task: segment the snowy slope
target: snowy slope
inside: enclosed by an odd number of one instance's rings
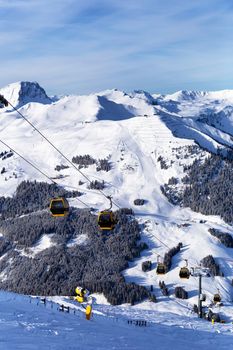
[[[233,112],[232,108],[233,100],[233,90],[224,90],[220,91],[213,91],[209,92],[199,91],[179,91],[173,94],[159,97],[159,104],[165,108],[168,112],[175,113],[180,117],[186,118],[189,123],[195,123],[196,120],[202,122],[202,128],[206,124],[221,130],[227,134],[233,135]],[[223,136],[222,140],[224,140]]]
[[[205,255],[212,254],[220,265],[225,277],[203,278],[203,288],[207,296],[206,305],[210,305],[213,296],[219,289],[224,305],[220,311],[225,319],[230,322],[233,318],[232,305],[233,252],[220,244],[207,232],[210,227],[218,228],[230,233],[232,228],[218,217],[202,215],[170,204],[159,188],[173,176],[179,178],[183,177],[183,166],[192,163],[196,157],[206,158],[208,153],[204,151],[196,155],[189,155],[187,149],[197,143],[207,150],[215,152],[219,149],[227,150],[232,148],[232,139],[231,114],[224,114],[225,122],[228,127],[227,133],[223,128],[219,129],[216,123],[211,126],[209,121],[199,120],[200,114],[208,110],[209,116],[217,111],[225,110],[232,100],[233,92],[227,91],[209,93],[181,92],[169,96],[153,95],[140,91],[129,94],[116,90],[109,90],[87,96],[66,96],[54,101],[45,99],[34,101],[30,93],[24,100],[30,103],[23,103],[15,92],[15,84],[0,90],[8,99],[12,98],[12,104],[21,106],[20,111],[33,123],[71,160],[73,156],[89,154],[96,159],[109,157],[112,167],[109,172],[96,172],[94,165],[82,170],[91,180],[98,179],[107,183],[105,193],[113,196],[115,202],[122,207],[132,207],[143,229],[141,238],[150,248],[142,254],[141,258],[134,261],[124,273],[126,279],[147,286],[153,285],[159,303],[154,305],[143,303],[142,309],[153,309],[154,315],[160,312],[169,312],[178,315],[184,315],[190,312],[192,305],[197,303],[197,279],[191,278],[187,281],[180,281],[178,275],[179,267],[183,266],[185,259],[189,259],[190,266],[196,266]],[[0,110],[1,119],[0,130],[0,138],[52,177],[59,175],[54,169],[56,165],[67,164],[64,159],[13,110],[5,108]],[[7,168],[5,173],[0,176],[0,195],[12,195],[20,182],[25,179],[44,181],[47,180],[15,154],[8,159],[0,160],[0,166]],[[83,193],[82,199],[86,204],[99,210],[108,207],[109,203],[99,192],[88,190],[86,178],[70,167],[59,172],[65,177],[56,181],[68,189],[80,187]],[[172,269],[163,278],[171,293],[169,298],[162,297],[158,285],[159,279],[155,272],[155,267],[158,255],[162,257],[168,249],[176,246],[181,241],[184,245],[180,254],[174,257]],[[189,300],[178,302],[173,296],[174,288],[183,284],[189,292]],[[30,248],[31,255],[49,246],[49,237],[41,237],[36,246]],[[141,263],[145,260],[153,260],[153,270],[145,273],[141,271]],[[143,207],[134,206],[135,198],[142,198],[147,201]],[[168,167],[162,170],[159,160],[161,156]],[[85,244],[85,236],[82,242],[73,240],[70,244]],[[70,204],[81,206],[77,201],[71,199]],[[6,147],[0,144],[0,152],[6,151]],[[180,149],[182,154],[178,160],[177,156]],[[79,180],[84,181],[83,185],[79,186]]]
[[[195,349],[205,349],[214,346],[221,350],[231,348],[232,342],[232,326],[222,325],[212,325],[203,321],[199,321],[195,318],[191,319],[183,316],[177,317],[172,314],[167,313],[165,318],[163,313],[156,313],[156,319],[151,312],[142,312],[133,308],[115,308],[108,306],[98,305],[99,310],[95,312],[91,320],[87,321],[83,312],[76,306],[76,313],[62,313],[57,310],[57,302],[68,305],[75,309],[74,305],[61,298],[55,300],[56,304],[49,302],[45,305],[41,304],[38,300],[9,293],[0,292],[0,319],[1,325],[0,330],[1,348],[5,350],[16,350],[20,349],[29,350],[47,349],[54,350],[73,349],[78,350],[103,349],[107,350],[138,349],[156,349],[167,350],[174,346],[178,350],[185,350],[191,346]],[[136,327],[136,321],[149,320],[148,326]],[[133,325],[127,322],[134,321]]]

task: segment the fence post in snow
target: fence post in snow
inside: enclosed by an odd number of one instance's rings
[[[202,291],[202,287],[201,282],[202,282],[201,278],[202,280],[202,276],[203,275],[199,274],[199,286],[198,301],[198,314],[199,318],[202,318],[202,302],[201,297]]]

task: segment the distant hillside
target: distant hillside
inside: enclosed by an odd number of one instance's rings
[[[233,167],[233,161],[222,159],[222,157],[215,155],[210,155],[203,163],[197,160],[193,162],[193,164],[186,169],[186,175],[182,178],[183,186],[182,191],[174,178],[169,180],[168,184],[165,185],[164,192],[170,201],[185,207],[189,207],[196,212],[200,212],[206,215],[218,215],[223,218],[224,221],[230,224],[233,224],[233,200],[232,202],[233,194],[233,179],[232,175]]]

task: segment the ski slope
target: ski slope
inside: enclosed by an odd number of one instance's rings
[[[16,83],[0,90],[8,99],[12,98],[12,105],[20,107],[20,112],[24,115],[70,159],[74,156],[89,154],[96,159],[109,158],[112,168],[109,172],[96,172],[94,165],[82,170],[91,180],[104,180],[106,184],[105,193],[112,196],[119,207],[132,207],[142,228],[141,241],[146,242],[149,248],[124,271],[125,280],[149,287],[153,285],[158,304],[143,303],[139,306],[118,308],[120,317],[125,314],[131,317],[147,315],[149,320],[163,320],[164,325],[144,330],[134,330],[130,327],[120,324],[122,339],[119,343],[112,331],[116,327],[103,318],[90,322],[93,332],[87,337],[88,327],[82,319],[78,320],[83,327],[81,338],[85,349],[90,345],[93,338],[98,342],[103,338],[107,339],[102,348],[117,349],[124,348],[124,342],[134,350],[145,344],[155,344],[155,333],[162,344],[171,344],[174,328],[166,326],[173,324],[177,331],[177,339],[193,337],[195,333],[192,328],[183,330],[190,317],[194,323],[191,313],[192,306],[197,303],[197,280],[192,277],[185,282],[178,279],[179,268],[184,265],[184,259],[189,259],[189,266],[197,266],[202,258],[210,254],[216,258],[224,277],[210,278],[203,278],[203,291],[207,296],[206,306],[211,305],[213,296],[219,289],[223,302],[222,308],[212,306],[214,312],[219,312],[228,325],[233,321],[232,301],[233,257],[232,249],[225,247],[207,232],[209,228],[217,228],[225,232],[232,233],[232,227],[218,217],[208,216],[193,212],[188,208],[182,208],[172,205],[161,192],[160,187],[172,177],[182,178],[183,174],[183,166],[191,164],[197,156],[204,160],[208,155],[208,151],[215,152],[219,149],[227,150],[232,148],[232,115],[227,107],[232,101],[233,91],[209,93],[181,92],[168,96],[153,95],[140,91],[129,94],[116,90],[109,90],[87,96],[65,96],[53,99],[44,94],[39,87],[27,82],[26,95],[21,83]],[[54,169],[57,165],[66,164],[65,160],[9,106],[0,110],[0,138],[50,176],[57,177],[58,173]],[[1,161],[7,172],[0,176],[0,195],[12,196],[18,184],[23,180],[48,181],[44,177],[15,154],[11,158]],[[108,200],[96,191],[88,190],[86,178],[70,167],[59,172],[64,176],[56,181],[68,189],[79,189],[84,193],[81,199],[89,206],[100,210],[109,206]],[[183,248],[173,259],[172,269],[162,277],[170,291],[170,297],[163,297],[158,285],[160,279],[154,271],[159,254],[162,258],[169,248],[176,246],[179,242],[183,242]],[[215,120],[212,125],[196,119],[205,112],[209,119],[212,113],[219,114],[227,127],[218,128]],[[50,247],[50,237],[41,237],[37,244],[29,249],[32,259],[37,252]],[[175,286],[184,286],[189,293],[189,298],[185,301],[180,301],[174,298],[174,290]],[[70,322],[64,336],[67,339],[77,334],[78,327],[68,320],[63,322]],[[197,144],[204,148],[199,154],[186,157],[188,148]],[[151,260],[154,268],[148,272],[142,272],[141,265],[144,260]],[[207,338],[198,337],[197,347],[208,344],[212,334],[205,334]],[[137,197],[147,200],[143,206],[135,206],[134,201]],[[85,237],[67,244],[86,244]],[[75,199],[70,199],[70,205],[82,207]],[[161,156],[168,167],[162,169],[159,160]],[[180,345],[180,349],[188,349],[185,340]],[[6,151],[6,147],[0,144],[0,152]],[[206,322],[206,330],[215,332]],[[165,342],[162,335],[166,330],[168,335]],[[198,323],[198,331],[202,332],[202,326]],[[93,336],[98,329],[100,336]],[[176,327],[179,318],[182,322]],[[95,348],[102,346],[97,342]],[[108,312],[114,313],[115,307]],[[105,326],[107,335],[102,331]],[[142,334],[146,335],[141,343]],[[78,186],[80,179],[84,183]],[[52,323],[52,314],[48,322]]]
[[[48,349],[53,350],[86,350],[97,349],[114,350],[130,349],[134,350],[141,349],[153,349],[157,348],[163,350],[173,347],[178,350],[185,350],[191,346],[194,349],[206,349],[214,346],[222,350],[231,348],[233,332],[232,325],[211,324],[200,320],[183,316],[175,316],[171,313],[158,313],[154,314],[149,311],[145,312],[134,308],[120,307],[114,307],[99,304],[90,321],[85,320],[85,314],[76,306],[64,298],[55,298],[52,304],[49,300],[45,306],[37,299],[4,292],[0,292],[0,336],[1,348],[5,350],[17,350],[21,349],[28,350]],[[58,311],[58,302],[72,307],[71,313],[67,313]],[[147,326],[136,326],[136,321],[147,320]]]

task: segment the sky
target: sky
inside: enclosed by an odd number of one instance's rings
[[[0,40],[1,44],[0,57],[1,66],[0,87],[16,81],[37,81],[49,95],[60,94],[87,94],[107,89],[116,88],[129,92],[139,88],[152,93],[171,93],[178,90],[210,90],[233,89],[233,0],[89,0],[0,0]]]

